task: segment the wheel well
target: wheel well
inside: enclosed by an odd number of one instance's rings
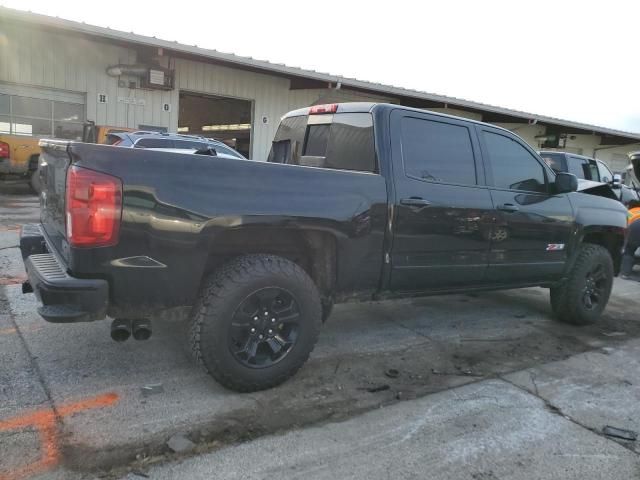
[[[583,241],[585,243],[597,244],[607,249],[611,255],[613,262],[615,275],[618,275],[620,270],[622,254],[622,249],[624,242],[623,236],[610,232],[590,232],[584,236]]]
[[[323,298],[331,298],[335,287],[336,267],[336,251],[335,238],[327,233],[316,231],[309,231],[275,228],[244,228],[236,230],[229,230],[216,237],[207,259],[204,275],[209,274],[231,259],[246,254],[273,254],[289,259],[302,267],[312,279],[318,288]]]
[[[35,171],[38,169],[39,159],[39,154],[34,154],[30,156],[28,166],[28,171],[30,172]]]

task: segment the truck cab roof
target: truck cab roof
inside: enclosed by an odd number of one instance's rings
[[[431,110],[380,102],[343,102],[345,103],[322,104],[306,107],[291,111],[284,115],[281,119],[297,116],[303,116],[317,114],[329,114],[334,113],[338,114],[345,113],[372,113],[377,110],[394,110],[398,109],[406,111],[413,111],[423,113],[427,110],[430,115],[439,116],[443,118],[456,119],[479,125],[489,126],[493,128],[509,132],[509,130],[499,126],[464,117],[431,111]]]

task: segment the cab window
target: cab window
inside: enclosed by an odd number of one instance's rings
[[[543,166],[524,146],[507,136],[483,130],[482,134],[486,151],[493,176],[494,186],[503,189],[547,193],[546,178]]]

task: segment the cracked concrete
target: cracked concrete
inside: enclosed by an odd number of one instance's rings
[[[20,285],[0,286],[0,420],[44,407],[58,405],[107,392],[118,394],[117,405],[64,418],[60,426],[61,468],[46,472],[47,478],[93,477],[87,470],[132,464],[135,468],[146,469],[150,461],[172,461],[164,442],[178,431],[196,443],[197,454],[232,443],[314,424],[327,425],[308,437],[299,429],[292,436],[304,443],[294,449],[303,466],[280,471],[275,463],[270,471],[291,477],[308,474],[320,478],[327,473],[304,456],[314,454],[314,442],[341,442],[334,421],[369,422],[378,426],[377,433],[354,427],[382,458],[378,463],[363,451],[354,452],[354,459],[380,467],[377,471],[355,468],[355,472],[393,478],[416,475],[423,460],[434,472],[434,478],[466,478],[518,478],[518,468],[536,478],[536,472],[553,473],[542,464],[559,457],[558,471],[593,478],[602,473],[592,462],[582,468],[577,459],[600,459],[604,449],[622,449],[622,463],[604,462],[611,471],[627,475],[635,466],[622,445],[584,429],[574,422],[597,429],[602,422],[625,428],[624,417],[598,410],[598,397],[589,394],[592,388],[635,416],[630,401],[608,391],[620,388],[637,401],[640,379],[620,373],[639,365],[619,359],[618,349],[627,348],[640,338],[638,283],[616,280],[613,297],[600,325],[581,328],[555,323],[550,316],[547,291],[536,289],[338,306],[324,330],[311,360],[294,379],[277,389],[244,396],[222,390],[212,379],[193,367],[183,350],[180,315],[155,320],[154,335],[149,342],[116,344],[108,338],[108,322],[72,325],[51,325],[38,318],[34,296],[20,294]],[[34,220],[37,210],[33,197],[31,207],[13,211],[5,229],[0,228],[0,241],[9,247],[17,243],[15,224]],[[444,454],[445,463],[409,450],[446,443],[451,439],[453,452],[470,452],[463,464]],[[501,438],[508,432],[520,448],[528,448],[526,427],[533,422],[540,448],[530,463],[526,452],[507,448]],[[0,450],[15,438],[24,439],[13,451],[11,465],[17,465],[21,454],[33,455],[32,437],[0,433]],[[0,269],[17,276],[24,274],[18,248],[0,250]],[[402,415],[390,409],[405,405],[416,414],[391,417],[408,424],[389,426],[375,415]],[[583,354],[573,372],[544,368],[570,360]],[[144,385],[162,383],[164,392],[146,397],[141,390]],[[567,449],[553,439],[557,436],[567,442],[572,434],[585,443]],[[377,447],[373,437],[389,442],[389,461],[383,461],[387,451]],[[178,466],[170,462],[166,468],[148,471],[161,477]],[[609,371],[597,361],[603,357],[619,362]],[[404,449],[413,460],[416,471],[401,462]],[[338,458],[335,465],[351,468],[347,458]],[[509,458],[491,457],[494,446]],[[248,474],[260,476],[260,472],[240,463]],[[384,375],[391,368],[399,371],[397,379]],[[270,444],[275,457],[280,447],[276,440]],[[381,385],[389,388],[371,394],[368,390]],[[0,474],[9,459],[0,457]],[[344,438],[357,444],[357,436],[348,434]],[[583,380],[565,383],[577,374]],[[562,429],[548,420],[555,417]]]

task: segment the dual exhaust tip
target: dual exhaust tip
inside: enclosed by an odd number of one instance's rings
[[[125,342],[132,334],[134,339],[140,341],[147,340],[151,337],[152,333],[151,321],[146,319],[138,319],[134,320],[124,319],[116,319],[112,321],[111,330],[111,338],[117,342]]]

